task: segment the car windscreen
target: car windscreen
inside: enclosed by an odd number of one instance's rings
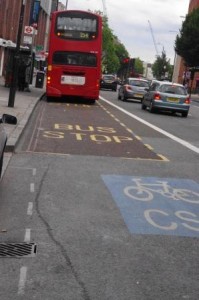
[[[149,87],[149,83],[144,81],[138,80],[131,80],[130,79],[129,84],[133,86],[144,87],[146,88]]]
[[[186,95],[187,93],[184,87],[173,85],[161,85],[159,91],[165,93],[175,94],[180,95]]]

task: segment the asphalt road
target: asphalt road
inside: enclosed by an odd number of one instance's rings
[[[0,267],[1,280],[0,300],[29,299],[50,299],[99,300],[103,299],[142,300],[158,299],[173,300],[188,299],[197,300],[199,294],[198,275],[199,199],[198,156],[198,130],[199,108],[191,108],[189,118],[183,118],[166,114],[154,115],[142,111],[139,102],[118,102],[116,92],[101,91],[103,99],[96,105],[73,103],[54,103],[40,102],[12,158],[1,183],[0,195],[1,201],[0,217],[1,223],[1,241],[7,243],[35,243],[37,252],[31,257],[3,258]]]

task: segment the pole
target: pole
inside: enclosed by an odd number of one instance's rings
[[[66,0],[66,9],[67,11],[68,1],[68,0]]]
[[[11,83],[9,95],[8,107],[14,107],[15,96],[16,92],[17,85],[18,67],[19,63],[20,47],[22,31],[24,15],[25,6],[26,0],[22,0],[21,5],[21,9],[20,14],[18,31],[17,38],[17,42],[13,60],[13,74],[11,79]]]
[[[35,39],[36,29],[37,31],[36,27],[37,29],[37,24],[33,24],[31,25],[33,28],[32,41],[30,49],[31,52],[30,57],[31,55],[30,71],[30,75],[28,84],[32,84],[33,78],[34,61],[33,51],[34,49]]]

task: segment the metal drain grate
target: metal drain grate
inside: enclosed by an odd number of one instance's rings
[[[36,252],[36,244],[32,243],[1,243],[0,246],[0,257],[31,257],[35,256]]]

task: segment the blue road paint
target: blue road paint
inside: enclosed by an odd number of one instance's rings
[[[169,235],[195,237],[199,237],[199,184],[192,180],[169,178],[145,177],[124,176],[112,175],[102,175],[102,179],[108,188],[121,213],[128,228],[132,234],[142,234]]]

